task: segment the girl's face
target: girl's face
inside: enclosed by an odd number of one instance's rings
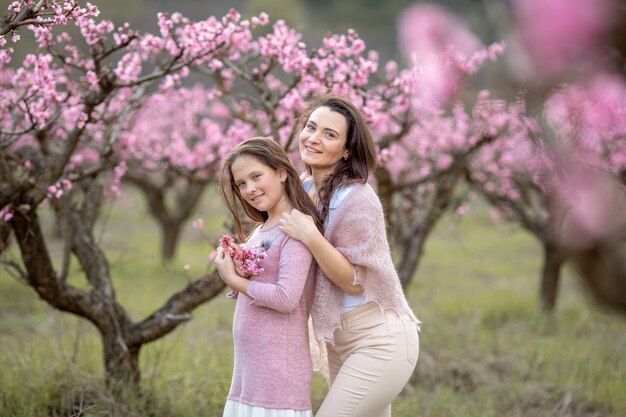
[[[328,107],[323,106],[318,108],[312,112],[300,134],[300,152],[302,161],[310,167],[314,175],[318,175],[325,176],[330,174],[341,159],[348,156],[348,152],[346,148],[348,125],[346,118],[342,114],[333,111]]]
[[[244,200],[257,210],[268,213],[269,220],[280,214],[291,209],[291,206],[286,195],[283,184],[288,174],[282,169],[275,170],[262,163],[252,156],[246,155],[241,155],[231,164],[231,171],[235,184]]]

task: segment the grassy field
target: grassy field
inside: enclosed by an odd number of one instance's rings
[[[574,275],[566,270],[556,311],[548,317],[539,311],[537,293],[541,251],[534,239],[516,228],[495,229],[483,208],[478,207],[461,222],[448,218],[441,222],[427,245],[423,261],[407,295],[416,315],[423,321],[418,365],[410,383],[394,403],[394,416],[470,417],[605,416],[626,416],[626,318],[597,308],[585,297]],[[144,396],[116,404],[102,388],[103,368],[99,335],[89,323],[49,307],[29,288],[0,271],[0,417],[35,416],[219,416],[229,387],[232,365],[231,323],[234,303],[223,295],[195,310],[193,319],[166,337],[144,347],[140,355]],[[159,234],[144,208],[132,195],[126,195],[106,211],[106,221],[100,226],[102,244],[107,250],[118,298],[133,318],[140,320],[162,304],[174,292],[205,271],[209,242],[189,226],[179,250],[176,262],[166,266],[158,260]],[[208,195],[200,215],[208,223],[204,231],[217,237],[222,218],[213,215],[219,203]],[[326,388],[320,376],[315,377],[313,395],[315,407],[322,401]],[[70,279],[77,285],[85,286],[77,269]],[[50,240],[54,252],[60,243]]]

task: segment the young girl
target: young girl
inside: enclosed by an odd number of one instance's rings
[[[315,207],[302,187],[301,182],[285,151],[273,139],[260,137],[246,140],[235,147],[224,162],[221,181],[221,190],[227,206],[234,218],[234,226],[239,239],[245,242],[244,249],[265,250],[265,257],[262,261],[262,272],[249,278],[243,277],[228,252],[219,247],[215,261],[220,277],[238,295],[233,322],[234,356],[233,377],[223,417],[312,417],[310,391],[312,373],[307,322],[313,300],[315,281],[311,253],[302,243],[284,234],[277,225],[280,216],[294,209],[312,216],[317,225],[321,226]],[[245,235],[239,213],[240,207],[257,225],[249,237]]]
[[[405,297],[390,254],[382,206],[375,192],[367,183],[368,176],[376,167],[375,145],[364,117],[352,103],[340,97],[326,96],[312,106],[304,116],[300,139],[300,155],[308,170],[303,185],[317,205],[324,221],[324,233],[315,226],[315,217],[306,215],[295,209],[280,218],[281,229],[290,236],[301,241],[309,248],[317,262],[319,272],[312,315],[316,339],[327,347],[331,387],[315,417],[391,417],[391,401],[401,392],[413,372],[418,356],[418,322]]]

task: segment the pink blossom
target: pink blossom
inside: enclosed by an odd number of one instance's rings
[[[512,5],[517,25],[519,40],[531,62],[532,66],[529,73],[519,75],[540,79],[561,73],[571,68],[574,63],[578,66],[599,62],[599,52],[603,49],[601,44],[613,24],[616,11],[613,0],[515,0]]]
[[[452,164],[453,160],[452,156],[448,154],[442,154],[444,155],[439,155],[436,162],[436,168],[440,170],[446,169],[447,168]]]
[[[68,20],[66,15],[62,14],[56,14],[54,18],[54,23],[56,24],[63,25],[67,24]]]
[[[31,28],[31,29],[34,34],[39,47],[43,49],[48,48],[52,44],[53,40],[52,32],[50,27],[46,26],[38,26]]]
[[[262,262],[266,255],[266,249],[270,246],[262,244],[260,246],[250,249],[244,249],[235,243],[232,237],[224,234],[220,240],[219,245],[228,255],[232,257],[234,262],[241,270],[245,274],[250,273],[253,275],[257,275],[263,272]]]
[[[463,216],[467,214],[470,210],[470,209],[469,205],[465,204],[463,204],[456,208],[455,213],[458,216]]]
[[[555,213],[561,226],[559,236],[565,246],[578,249],[587,247],[600,242],[611,242],[618,238],[623,232],[626,225],[623,214],[626,201],[623,192],[613,179],[581,169],[577,168],[566,171],[563,186],[559,188],[559,193],[554,200],[555,206]]]
[[[6,48],[8,49],[4,49],[0,50],[0,68],[2,68],[11,61],[11,54],[13,53],[13,49],[11,48]],[[0,38],[0,46],[2,46],[1,42],[3,38]]]
[[[122,178],[126,174],[127,170],[127,165],[126,161],[121,161],[113,170],[113,175],[110,181],[109,187],[105,190],[104,197],[107,198],[111,196],[119,197],[122,193],[120,186]]]
[[[257,17],[252,17],[251,21],[253,26],[259,26],[259,25],[263,26],[268,24],[269,20],[269,16],[267,13],[263,12]]]
[[[123,57],[119,62],[117,67],[114,71],[115,74],[119,79],[121,83],[126,83],[131,82],[137,79],[141,72],[142,67],[142,63],[140,55],[134,52],[130,52],[123,56]]]
[[[96,91],[99,89],[98,78],[95,72],[93,71],[88,71],[86,75],[85,76],[85,80],[89,83],[90,87],[91,90]]]
[[[63,195],[64,191],[62,186],[60,185],[55,184],[48,187],[47,197],[50,198],[54,198],[58,199]]]
[[[451,65],[449,58],[459,54],[467,57],[482,47],[481,43],[475,35],[455,16],[442,6],[426,3],[417,5],[412,6],[403,12],[398,22],[398,31],[399,47],[408,62],[416,68],[421,87],[420,93],[425,99],[430,100],[437,104],[444,103],[457,93],[458,84],[462,76],[458,66]]]
[[[16,1],[14,1],[9,5],[8,10],[12,12],[17,14],[21,10],[20,6],[20,2]]]
[[[1,210],[0,208],[0,220],[4,222],[8,222],[13,218],[14,212],[13,206],[11,204],[7,204],[9,205],[5,205]]]
[[[193,226],[194,228],[200,230],[198,229],[202,229],[204,226],[204,224],[203,219],[199,218],[195,220],[194,219]]]
[[[564,86],[554,93],[548,100],[545,107],[546,118],[566,148],[571,152],[571,156],[589,166],[618,175],[626,169],[626,165],[619,163],[624,159],[615,156],[626,154],[626,146],[622,140],[626,135],[626,84],[620,75],[606,73],[599,73],[594,76],[578,83]]]

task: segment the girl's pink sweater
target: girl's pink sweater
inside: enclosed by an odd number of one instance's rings
[[[259,228],[246,243],[247,248],[257,247],[263,243],[270,243],[262,264],[264,272],[251,278],[248,287],[249,297],[241,293],[237,295],[237,302],[233,322],[234,358],[233,376],[228,399],[263,408],[305,410],[311,409],[310,391],[312,372],[307,321],[313,301],[315,279],[312,254],[302,243],[289,237],[276,226],[267,229]]]

